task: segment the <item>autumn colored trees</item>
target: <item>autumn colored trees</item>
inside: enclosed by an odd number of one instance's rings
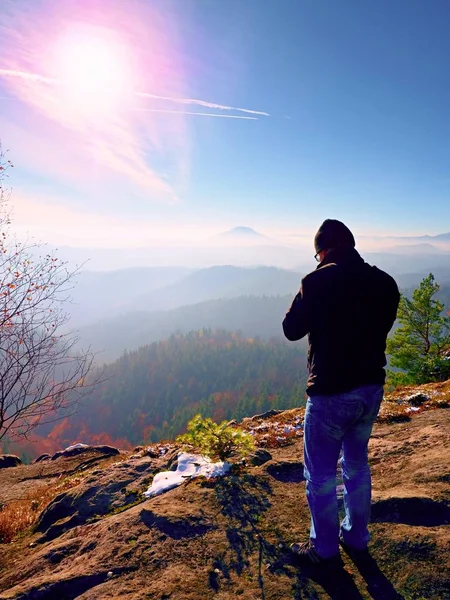
[[[153,343],[132,352],[126,352],[120,359],[103,367],[102,380],[92,392],[88,402],[82,402],[77,413],[69,422],[71,439],[88,443],[95,436],[105,431],[114,438],[126,438],[133,444],[171,439],[184,432],[188,422],[199,413],[218,422],[231,419],[240,419],[274,408],[282,409],[305,405],[306,363],[306,348],[302,345],[291,345],[281,338],[269,341],[249,338],[236,332],[205,329],[184,334],[174,334],[165,340]]]
[[[78,337],[66,328],[68,317],[64,307],[68,300],[73,274],[53,253],[43,253],[44,248],[38,244],[19,241],[12,233],[8,208],[10,192],[6,185],[12,164],[0,149],[0,440],[6,436],[11,439],[25,437],[40,424],[58,419],[72,411],[82,393],[86,390],[85,379],[92,366],[93,356],[88,352],[82,353],[73,349]]]

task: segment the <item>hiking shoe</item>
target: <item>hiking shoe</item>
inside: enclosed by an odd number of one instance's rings
[[[339,553],[336,555],[329,558],[325,558],[319,555],[310,541],[300,543],[294,543],[290,545],[290,551],[298,557],[298,558],[307,563],[317,565],[325,565],[330,566],[335,565],[340,566],[342,561]]]

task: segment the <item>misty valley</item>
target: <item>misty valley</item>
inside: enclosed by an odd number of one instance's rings
[[[68,309],[72,316],[67,325],[78,331],[77,347],[94,351],[96,367],[90,377],[101,380],[81,402],[75,414],[37,428],[30,440],[17,443],[3,440],[3,451],[15,451],[27,462],[45,452],[55,452],[76,442],[106,444],[126,448],[139,444],[173,439],[184,430],[188,421],[198,412],[217,421],[243,418],[272,409],[285,409],[304,405],[307,373],[305,339],[292,346],[282,336],[281,322],[298,289],[303,275],[301,271],[266,266],[244,267],[225,265],[197,269],[172,266],[122,269],[118,271],[79,271]],[[404,293],[408,294],[428,270],[436,267],[433,256],[423,254],[419,260],[398,254],[396,264],[397,269],[412,269],[395,275]],[[438,298],[450,304],[450,262],[439,269],[441,287]],[[375,258],[382,264],[394,260],[390,253],[381,254]],[[419,264],[425,265],[414,273],[413,263]]]

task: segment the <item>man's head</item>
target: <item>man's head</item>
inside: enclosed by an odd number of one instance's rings
[[[353,234],[345,224],[335,219],[327,219],[322,224],[315,235],[314,242],[316,254],[322,262],[329,250],[342,247],[346,247],[355,248],[355,240]]]

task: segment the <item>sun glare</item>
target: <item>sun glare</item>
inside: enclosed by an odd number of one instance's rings
[[[55,46],[55,53],[57,78],[61,83],[64,99],[70,108],[94,116],[99,116],[105,112],[118,110],[123,104],[132,84],[130,74],[130,66],[123,46],[104,30],[86,31],[74,30],[66,33],[60,38]]]

